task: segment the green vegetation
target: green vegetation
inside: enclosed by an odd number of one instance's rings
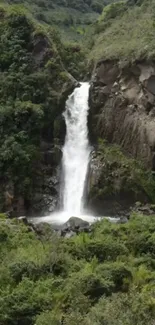
[[[155,50],[154,33],[155,29],[154,0],[131,0],[125,1],[95,0],[79,1],[59,0],[52,2],[48,0],[23,1],[13,0],[11,6],[9,1],[1,2],[0,13],[0,167],[0,212],[16,206],[20,210],[21,198],[27,210],[34,205],[35,193],[44,194],[46,188],[45,177],[50,178],[56,165],[53,161],[60,155],[60,148],[52,152],[52,163],[45,162],[45,148],[60,144],[64,136],[63,123],[61,116],[66,97],[74,87],[73,77],[81,81],[87,74],[85,60],[86,54],[78,43],[68,43],[69,39],[76,40],[84,37],[88,26],[98,18],[97,23],[90,28],[90,34],[94,30],[94,35],[91,35],[91,48],[90,59],[96,60],[101,58],[134,60],[145,58],[154,58]],[[133,213],[127,224],[111,224],[107,219],[93,225],[90,233],[81,233],[69,239],[60,237],[47,225],[40,225],[42,231],[35,233],[34,229],[17,219],[9,219],[0,213],[0,325],[148,325],[154,325],[155,309],[155,216],[146,216]],[[121,196],[125,193],[128,199],[133,194],[135,199],[141,197],[155,202],[155,181],[153,175],[133,159],[124,155],[118,146],[110,146],[100,141],[98,148],[98,158],[102,168],[99,181],[92,189],[92,194],[99,196],[103,202],[106,195]],[[63,43],[59,34],[53,27],[57,27],[63,37]],[[52,191],[48,188],[51,196]]]
[[[7,4],[21,4],[32,14],[35,19],[44,24],[47,24],[55,27],[62,35],[62,39],[71,40],[79,40],[85,33],[89,25],[96,21],[104,6],[117,0],[86,0],[88,1],[80,0],[56,0],[52,1],[48,0],[37,0],[33,1],[27,0],[4,0],[3,2]]]
[[[146,170],[142,164],[131,157],[128,157],[122,152],[120,147],[116,145],[108,145],[106,141],[100,140],[99,142],[97,154],[98,160],[100,162],[101,168],[100,176],[97,182],[91,186],[89,197],[94,199],[97,198],[103,200],[109,197],[118,196],[121,200],[124,196],[124,200],[128,199],[134,202],[147,200],[155,203],[155,181],[154,176],[151,171]]]
[[[110,5],[104,8],[103,13],[94,27],[94,39],[91,37],[90,43],[92,48],[90,55],[90,59],[94,59],[97,60],[101,58],[110,59],[118,59],[123,60],[134,61],[137,59],[145,59],[143,58],[152,59],[155,57],[155,44],[154,40],[155,24],[155,14],[154,16],[155,5],[154,0],[131,1],[126,2],[122,2]]]
[[[4,208],[5,203],[4,194],[6,189],[13,192],[14,199],[17,200],[18,196],[23,197],[28,206],[33,198],[35,190],[42,181],[43,175],[41,166],[43,158],[41,152],[40,146],[42,141],[54,142],[55,128],[55,119],[61,115],[64,106],[65,97],[71,86],[73,87],[68,72],[77,78],[83,74],[85,68],[84,64],[79,63],[81,57],[84,58],[84,54],[79,47],[67,45],[63,46],[55,31],[51,28],[37,24],[26,16],[25,11],[17,6],[11,6],[6,9],[6,6],[0,6],[0,68],[1,72],[0,87],[0,169],[1,187],[0,204],[1,212]]]
[[[94,225],[90,234],[83,233],[70,239],[60,238],[47,226],[44,233],[40,238],[20,221],[16,220],[8,220],[1,214],[0,219],[0,258],[1,262],[0,269],[0,323],[4,325],[17,325],[21,324],[28,325],[60,325],[62,320],[64,325],[100,325],[104,324],[111,325],[118,324],[137,325],[154,324],[155,310],[154,296],[155,292],[155,274],[154,270],[155,264],[155,238],[154,234],[155,224],[155,216],[147,217],[140,215],[132,215],[128,223],[124,224],[110,224],[106,219]]]

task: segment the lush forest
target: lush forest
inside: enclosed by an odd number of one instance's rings
[[[143,159],[138,163],[130,150],[127,154],[119,146],[110,144],[111,132],[109,136],[109,144],[97,138],[92,141],[96,150],[102,173],[97,185],[92,186],[91,196],[99,196],[102,201],[105,195],[112,197],[125,192],[127,198],[132,192],[137,199],[139,192],[146,202],[137,202],[134,208],[149,202],[149,213],[142,207],[142,214],[133,208],[127,215],[127,222],[122,221],[114,224],[105,219],[90,226],[89,231],[84,231],[69,238],[62,236],[45,223],[37,227],[27,224],[17,218],[22,215],[43,213],[43,208],[51,206],[50,195],[57,196],[56,172],[61,160],[61,148],[64,141],[65,131],[64,121],[62,115],[67,97],[72,91],[79,80],[88,80],[98,60],[109,62],[119,61],[119,65],[131,67],[140,61],[149,63],[153,68],[155,53],[155,0],[133,0],[123,1],[101,0],[42,0],[28,1],[11,0],[1,2],[0,13],[0,184],[0,325],[155,325],[155,319],[155,186],[154,171],[143,166]],[[147,117],[144,124],[150,123],[150,129],[154,131],[152,124],[155,115],[149,115],[155,100],[152,94],[146,113]],[[102,92],[99,98],[100,103],[110,90],[102,80],[97,89],[102,85]],[[130,76],[138,82],[139,70],[134,74],[124,68],[126,80]],[[130,116],[141,107],[134,103],[132,98]],[[149,98],[148,92],[142,83],[141,88]],[[154,150],[154,144],[151,137],[150,149]],[[117,82],[113,94],[118,95]],[[99,116],[98,105],[94,108]],[[100,129],[102,121],[95,127]],[[123,110],[128,103],[124,100]],[[109,123],[114,124],[114,118]]]
[[[9,1],[5,0],[4,2],[7,4],[14,4],[23,5],[32,14],[34,18],[41,22],[43,24],[48,24],[54,26],[56,29],[66,41],[73,41],[80,40],[85,34],[88,28],[88,26],[94,22],[102,11],[103,7],[112,2],[114,2],[117,0],[77,0],[79,1],[71,0],[41,0],[29,1],[21,0],[23,1],[15,0],[11,0]]]
[[[46,174],[51,173],[51,165],[48,169],[48,163],[44,163],[44,150],[41,145],[45,142],[53,142],[56,137],[61,143],[61,135],[59,131],[59,121],[63,108],[64,98],[72,88],[74,83],[71,78],[70,73],[77,79],[79,75],[84,73],[84,63],[80,63],[84,55],[79,46],[69,45],[63,45],[56,33],[51,27],[43,26],[26,16],[24,9],[14,6],[6,7],[4,6],[0,8],[0,45],[1,49],[0,60],[1,77],[0,86],[0,120],[1,126],[0,131],[1,135],[0,140],[0,173],[1,183],[0,206],[1,211],[5,209],[11,210],[9,200],[13,203],[15,216],[19,205],[26,205],[28,208],[35,199],[36,188],[40,188],[40,192],[44,190]]]

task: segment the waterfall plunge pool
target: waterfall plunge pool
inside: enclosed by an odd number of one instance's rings
[[[58,227],[64,224],[72,217],[77,217],[81,219],[90,223],[91,224],[101,220],[106,219],[113,223],[117,223],[120,219],[121,218],[107,217],[101,216],[103,217],[88,215],[70,215],[66,212],[62,211],[63,212],[58,211],[60,212],[55,212],[49,215],[41,217],[29,217],[28,220],[33,223],[36,224],[44,222],[49,224],[51,225],[58,226]]]

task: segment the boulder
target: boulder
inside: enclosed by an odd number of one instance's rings
[[[90,226],[89,222],[85,221],[80,218],[76,217],[71,217],[61,228],[61,235],[66,237],[67,235],[67,239],[68,238],[73,235],[84,231],[86,232],[89,232],[90,228]]]
[[[26,216],[21,216],[17,218],[19,219],[18,220],[22,222],[26,225],[28,225],[29,224],[27,219]]]
[[[135,212],[141,214],[143,214],[147,216],[155,215],[155,205],[151,204],[143,204],[139,202],[138,202],[132,207],[131,208],[131,212]]]
[[[76,229],[82,229],[88,227],[89,227],[89,223],[88,222],[81,219],[81,218],[76,217],[72,217],[63,225],[63,229],[69,229],[67,228]]]
[[[65,233],[64,237],[68,239],[71,238],[76,235],[76,232],[74,232],[71,230],[72,231],[67,231],[69,232]]]

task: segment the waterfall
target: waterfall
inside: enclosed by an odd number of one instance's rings
[[[91,223],[95,221],[96,217],[84,213],[84,194],[86,182],[88,168],[90,156],[90,149],[88,137],[87,119],[89,107],[88,103],[89,91],[89,83],[81,83],[80,86],[75,89],[66,102],[66,108],[64,114],[65,121],[66,125],[66,134],[65,143],[63,148],[62,167],[63,180],[61,188],[61,192],[62,202],[61,211],[57,211],[45,217],[34,218],[30,220],[36,223],[39,222],[46,222],[57,225],[65,223],[70,217],[75,216],[79,217]]]
[[[84,206],[83,198],[86,178],[89,161],[90,154],[90,150],[88,136],[87,119],[89,107],[88,103],[89,89],[89,83],[81,83],[81,86],[75,89],[74,91],[69,97],[66,103],[66,109],[64,115],[66,126],[66,136],[65,143],[63,149],[63,161],[62,159],[63,171],[64,182],[63,191],[63,210],[68,213],[68,216],[80,216],[83,212],[83,204]]]
[[[88,168],[90,157],[90,149],[88,137],[87,119],[88,115],[89,107],[88,103],[89,91],[89,83],[81,83],[79,88],[78,86],[69,97],[66,102],[66,108],[64,114],[65,121],[66,125],[66,134],[65,143],[63,148],[62,167],[62,176],[63,180],[61,188],[61,192],[62,202],[61,211],[56,211],[49,215],[43,217],[33,218],[29,218],[30,221],[36,223],[42,222],[46,222],[50,224],[61,225],[65,223],[71,216],[76,216],[91,223],[101,219],[100,217],[94,216],[89,213],[85,213],[84,208],[84,194],[86,182]],[[107,217],[109,220],[114,222],[119,219]]]

